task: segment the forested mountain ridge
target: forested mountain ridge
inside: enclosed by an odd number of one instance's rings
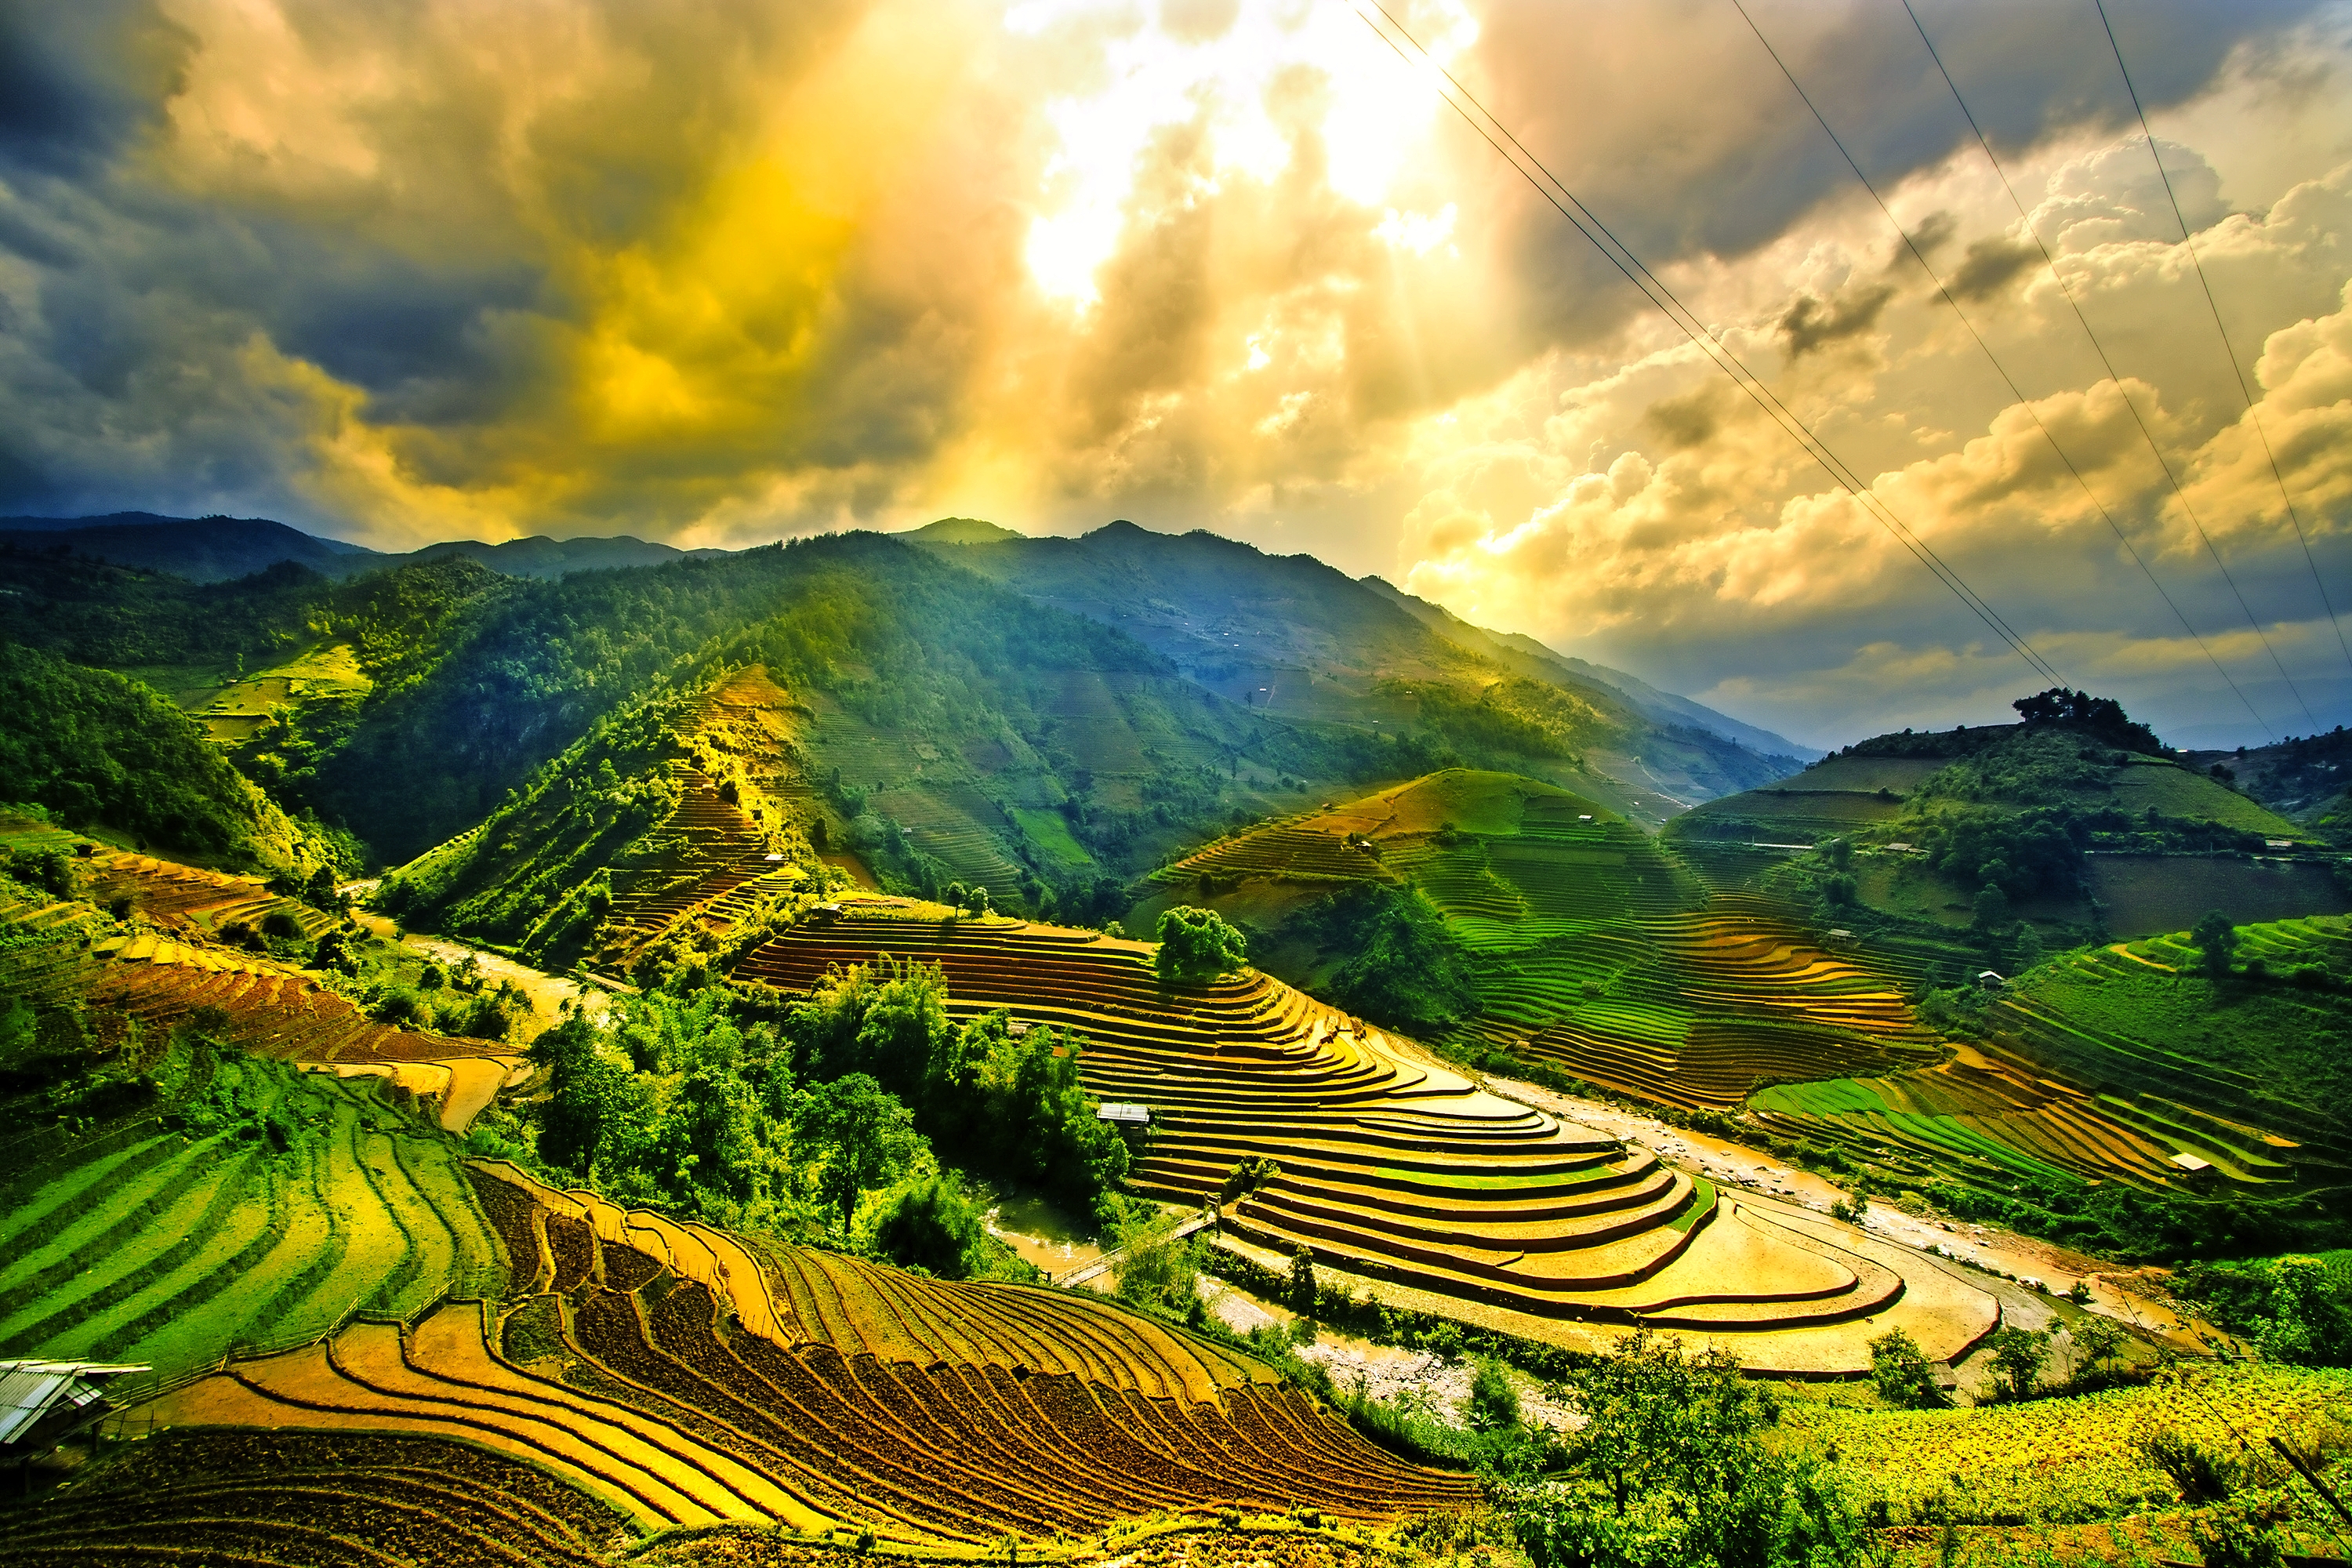
[[[1170,659],[1188,679],[1248,707],[1301,724],[1428,731],[1477,765],[1510,767],[1589,794],[1652,824],[1696,800],[1771,781],[1801,765],[1793,755],[1767,755],[1704,724],[1713,714],[1696,704],[1663,721],[1656,711],[1535,644],[1486,632],[1374,579],[1359,583],[1309,555],[1277,557],[1203,531],[1169,536],[1118,521],[1076,539],[1024,537],[967,520],[946,520],[902,537],[1038,600],[1116,626]],[[1758,743],[1787,742],[1749,729]]]

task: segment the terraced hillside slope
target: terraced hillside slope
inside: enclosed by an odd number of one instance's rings
[[[378,893],[379,908],[455,933],[512,946],[553,967],[582,962],[624,973],[656,942],[708,941],[760,914],[798,889],[821,889],[826,879],[812,840],[827,838],[825,812],[813,798],[801,739],[813,714],[756,666],[731,672],[704,691],[639,704],[598,728],[481,825],[403,867]]]
[[[11,1517],[0,1560],[6,1564],[206,1563],[290,1568],[380,1568],[388,1561],[428,1563],[438,1568],[594,1568],[633,1538],[626,1517],[538,1466],[502,1456],[478,1444],[388,1435],[194,1428],[149,1436],[38,1505]]]
[[[790,1248],[761,1257],[725,1234],[543,1188],[509,1166],[477,1166],[472,1174],[515,1265],[504,1301],[446,1305],[409,1326],[361,1324],[302,1351],[244,1361],[163,1397],[153,1414],[172,1430],[228,1426],[467,1442],[541,1467],[645,1527],[771,1519],[806,1531],[842,1527],[897,1543],[971,1546],[1084,1532],[1153,1511],[1307,1506],[1360,1521],[1470,1501],[1471,1480],[1393,1460],[1260,1364],[1101,1301],[1033,1288],[937,1282],[830,1254]]]
[[[1129,1179],[1141,1190],[1191,1205],[1208,1199],[1243,1159],[1274,1158],[1280,1176],[1232,1205],[1225,1221],[1237,1234],[1349,1270],[1507,1310],[1530,1332],[1557,1339],[1562,1322],[1644,1323],[1719,1336],[1755,1364],[1853,1368],[1867,1359],[1850,1326],[1867,1317],[1905,1322],[1935,1356],[1957,1352],[1993,1325],[1990,1299],[1937,1276],[1913,1284],[1853,1234],[1800,1232],[1736,1204],[1646,1153],[1486,1093],[1393,1037],[1255,972],[1203,987],[1163,987],[1146,945],[1057,927],[944,917],[936,907],[864,898],[788,929],[749,955],[735,973],[793,991],[812,987],[832,968],[892,957],[940,965],[955,1011],[1008,1008],[1017,1020],[1068,1027],[1087,1038],[1079,1071],[1091,1092],[1151,1107],[1153,1136]]]
[[[146,1363],[164,1378],[215,1362],[233,1349],[305,1342],[362,1312],[410,1316],[444,1296],[495,1289],[501,1272],[497,1241],[458,1167],[456,1143],[371,1078],[349,1082],[195,1042],[173,1041],[151,1065],[155,1097],[84,1135],[34,1135],[7,1148],[0,1215],[0,1356]]]
[[[1643,1099],[1700,1110],[1736,1107],[1759,1082],[1876,1071],[1937,1059],[1939,1047],[1886,978],[1822,949],[1797,925],[1758,899],[1709,899],[1704,883],[1649,836],[1590,799],[1514,775],[1450,770],[1334,808],[1265,825],[1209,846],[1159,873],[1163,900],[1207,901],[1268,935],[1271,960],[1319,986],[1344,954],[1316,951],[1314,902],[1356,883],[1381,882],[1416,894],[1443,921],[1444,938],[1467,960],[1475,1003],[1438,1037],[1462,1053],[1500,1050]]]
[[[1933,972],[1876,931],[1832,938],[1785,896],[1705,889],[1703,842],[1677,834],[1654,841],[1593,805],[1529,780],[1454,772],[1217,841],[1160,873],[1166,899],[1210,902],[1261,931],[1265,960],[1343,995],[1352,976],[1337,955],[1313,946],[1330,926],[1320,901],[1356,887],[1386,887],[1425,901],[1472,979],[1474,1008],[1437,1037],[1454,1055],[1475,1060],[1497,1051],[1608,1089],[1695,1111],[1753,1111],[1764,1134],[1823,1150],[1886,1183],[2011,1193],[2021,1181],[2079,1193],[2086,1182],[2151,1194],[2307,1194],[2266,1151],[2284,1137],[2326,1148],[2310,1104],[2209,1094],[2141,1066],[2162,1053],[2083,1050],[2077,1041],[2101,1029],[2071,991],[2032,1024],[2015,1000],[1957,1034],[1923,1023],[1912,1002]],[[2332,1155],[2306,1163],[2310,1180],[2326,1185]]]
[[[2331,874],[2320,835],[2274,812],[2210,771],[2188,765],[2138,725],[2100,726],[2062,720],[1868,739],[1771,785],[1705,803],[1667,828],[1667,838],[1721,881],[1753,886],[1794,855],[1837,839],[1851,848],[1852,915],[1881,928],[1890,952],[1931,953],[1937,942],[1983,923],[1976,901],[1989,885],[2002,895],[1993,923],[2024,918],[2050,948],[2096,935],[2139,937],[2185,927],[2213,908],[2241,922],[2352,910],[2352,900]]]
[[[2340,1065],[2352,1017],[2342,986],[2352,971],[2352,921],[2317,917],[2240,928],[2241,954],[2263,963],[2265,974],[2219,982],[2204,977],[2202,956],[2184,931],[2137,942],[2090,946],[2042,964],[1997,993],[1947,1061],[1928,1069],[1768,1087],[1749,1097],[1750,1108],[1771,1131],[1845,1149],[1916,1184],[2116,1181],[2138,1188],[2328,1202],[2352,1174],[2352,1129],[2342,1109],[2352,1088]]]

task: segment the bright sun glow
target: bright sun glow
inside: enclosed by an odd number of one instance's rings
[[[1111,35],[1102,45],[1104,89],[1089,96],[1060,99],[1047,111],[1057,139],[1024,250],[1031,275],[1044,293],[1082,310],[1096,300],[1094,272],[1113,254],[1128,221],[1140,216],[1137,173],[1154,138],[1176,127],[1198,127],[1204,136],[1197,178],[1209,189],[1231,178],[1271,181],[1288,165],[1294,135],[1308,130],[1322,139],[1331,188],[1351,201],[1376,209],[1389,195],[1443,106],[1431,78],[1406,68],[1349,3],[1297,4],[1296,0],[1242,0],[1229,26],[1206,39],[1174,37],[1158,8],[1144,24],[1118,34],[1110,19],[1133,15],[1123,6],[1037,2],[1007,11],[1006,30],[1031,37],[1091,21]],[[1390,243],[1424,252],[1451,236],[1451,206],[1435,216],[1391,214],[1381,231]],[[1457,5],[1423,38],[1438,60],[1450,62],[1476,39],[1476,26]],[[1156,191],[1152,201],[1181,200],[1178,192]]]

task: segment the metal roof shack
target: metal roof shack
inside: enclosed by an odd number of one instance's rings
[[[112,1410],[101,1385],[109,1378],[152,1370],[148,1365],[24,1360],[0,1360],[0,1461],[26,1463],[46,1454]]]
[[[1150,1124],[1150,1115],[1148,1106],[1132,1102],[1102,1102],[1097,1113],[1098,1120],[1127,1125],[1146,1126]]]

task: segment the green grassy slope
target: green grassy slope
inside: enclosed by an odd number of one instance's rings
[[[504,1279],[497,1242],[457,1165],[461,1146],[378,1093],[379,1079],[336,1080],[215,1046],[191,1031],[167,1045],[147,1075],[168,1089],[84,1136],[39,1136],[11,1148],[0,1217],[0,1355],[145,1362],[165,1376],[215,1360],[234,1347],[299,1342],[328,1331],[356,1310],[408,1317],[444,1294],[495,1293]]]
[[[76,666],[28,647],[0,642],[0,710],[8,715],[0,733],[0,784],[16,801],[47,806],[57,819],[74,826],[110,830],[128,842],[199,856],[217,864],[258,866],[306,874],[315,863],[302,835],[278,808],[222,757],[196,723],[152,689],[109,671]]]

